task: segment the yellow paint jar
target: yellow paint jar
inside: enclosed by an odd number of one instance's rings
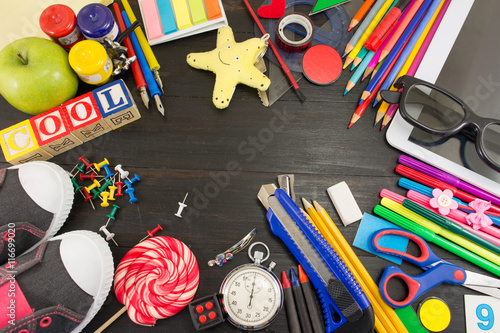
[[[81,80],[89,84],[97,85],[101,85],[106,83],[110,80],[113,69],[112,63],[103,45],[96,41],[90,40],[86,40],[79,42],[72,47],[69,53],[69,62],[74,71],[77,73]]]

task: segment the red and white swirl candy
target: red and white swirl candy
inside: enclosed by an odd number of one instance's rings
[[[115,293],[119,301],[126,306],[128,315],[132,321],[140,325],[151,326],[155,324],[156,320],[171,317],[185,308],[195,295],[199,281],[199,268],[195,257],[189,248],[182,242],[174,238],[166,236],[160,236],[148,239],[135,246],[123,258],[117,268],[114,279],[114,285]]]

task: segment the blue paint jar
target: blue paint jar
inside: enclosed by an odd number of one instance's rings
[[[113,41],[119,36],[119,28],[110,9],[102,4],[95,3],[87,5],[80,10],[77,16],[77,26],[85,37],[90,40],[94,40],[102,43],[106,37],[107,38]]]

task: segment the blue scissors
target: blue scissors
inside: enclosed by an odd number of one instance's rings
[[[391,265],[387,266],[381,278],[379,285],[382,296],[387,303],[393,307],[400,308],[410,305],[414,300],[433,288],[443,283],[462,285],[476,291],[498,298],[500,298],[500,280],[488,276],[465,270],[440,258],[434,254],[426,242],[420,237],[408,231],[393,229],[382,229],[372,235],[371,242],[373,249],[377,252],[396,256],[417,266],[426,271],[422,274],[417,276],[412,276],[405,273],[399,268]],[[417,257],[410,254],[379,245],[380,238],[386,235],[398,235],[409,239],[416,243],[420,250],[420,255]],[[389,281],[394,278],[398,278],[404,282],[408,288],[408,295],[403,301],[396,301],[391,298],[388,293],[387,288]]]

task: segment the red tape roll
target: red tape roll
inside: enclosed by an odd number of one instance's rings
[[[277,22],[276,27],[276,36],[277,44],[283,49],[288,52],[299,52],[305,50],[311,43],[313,39],[314,33],[314,26],[312,20],[307,16],[303,14],[299,13],[292,13],[284,16]],[[306,30],[306,34],[303,39],[297,41],[291,40],[285,36],[284,30],[286,26],[291,24],[297,24],[301,26]]]

